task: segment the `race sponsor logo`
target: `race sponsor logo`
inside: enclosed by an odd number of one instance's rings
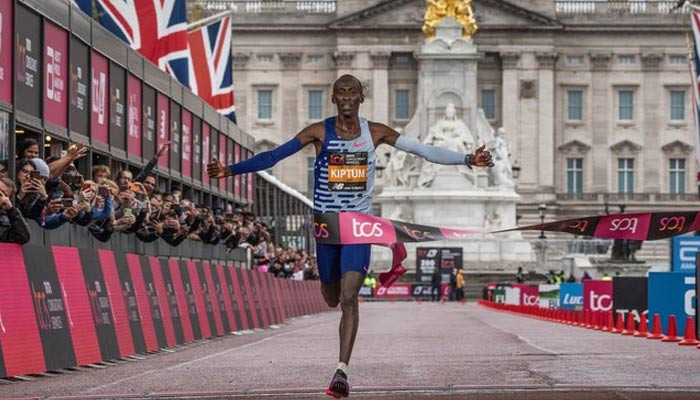
[[[369,238],[373,237],[378,238],[382,237],[384,233],[380,222],[365,222],[359,221],[354,218],[352,220],[352,232],[354,237],[359,238]]]
[[[314,236],[317,238],[329,238],[328,225],[327,223],[322,223],[314,222]]]
[[[672,238],[672,272],[691,271],[695,270],[696,253],[700,251],[700,237],[694,236],[681,236]]]
[[[383,297],[411,297],[412,293],[412,285],[410,284],[395,283],[395,284],[389,287],[379,286],[375,288],[375,292],[374,297],[382,298]]]
[[[582,283],[563,283],[560,285],[559,300],[560,308],[564,309],[573,310],[577,310],[582,309],[584,304],[583,287]]]
[[[410,237],[417,241],[434,240],[435,240],[435,237],[429,232],[415,229],[411,229],[404,225],[402,228],[403,232]]]
[[[628,231],[632,233],[636,233],[639,221],[638,218],[616,218],[611,221],[611,226],[610,231]]]
[[[612,310],[612,281],[598,281],[588,280],[583,282],[584,304],[584,309],[590,311],[608,311]]]
[[[651,215],[650,213],[645,213],[641,214],[626,214],[605,216],[601,218],[596,230],[593,236],[604,238],[622,239],[645,240],[647,236]]]
[[[607,311],[611,309],[612,305],[612,300],[611,295],[607,294],[599,294],[593,291],[589,292],[589,294],[591,296],[590,300],[591,310],[596,311]]]
[[[652,240],[663,239],[682,234],[691,231],[696,218],[697,212],[679,212],[677,213],[653,213],[650,222],[650,229],[648,235],[648,239]]]
[[[576,296],[569,293],[565,293],[563,297],[562,303],[568,305],[572,305],[574,306],[579,305],[583,305],[583,296]]]
[[[414,224],[405,223],[396,221],[392,221],[396,230],[399,241],[406,242],[416,242],[437,240],[443,237],[439,229],[432,227]]]
[[[535,306],[539,305],[539,287],[536,285],[513,284],[513,287],[520,289],[520,304],[527,306]]]

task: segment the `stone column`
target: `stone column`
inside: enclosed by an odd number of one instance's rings
[[[372,118],[376,121],[381,123],[390,124],[389,105],[389,85],[388,72],[390,52],[377,52],[375,53],[370,53],[370,58],[372,62],[372,80],[373,114]]]
[[[660,78],[660,71],[663,59],[663,53],[645,53],[641,55],[643,71],[643,84],[640,95],[639,110],[635,110],[635,119],[642,129],[644,139],[642,152],[635,165],[635,180],[638,180],[637,176],[644,176],[643,186],[638,186],[635,181],[636,190],[651,193],[660,193],[660,171],[666,171],[665,165],[661,162],[660,137],[659,133],[662,127],[662,121],[666,121],[665,114],[667,109],[665,105],[666,94]]]
[[[609,110],[611,90],[609,83],[609,72],[612,57],[610,53],[590,53],[590,63],[592,72],[591,77],[592,81],[590,89],[591,93],[591,100],[590,115],[584,115],[584,121],[590,121],[590,128],[592,135],[592,149],[590,160],[592,164],[592,184],[591,191],[596,192],[608,192],[610,153],[609,149],[611,132],[610,110]],[[589,96],[584,96],[584,113],[586,113],[586,100]]]
[[[520,57],[520,52],[502,52],[501,57],[503,71],[502,84],[502,123],[507,133],[512,138],[511,142],[513,157],[514,160],[520,158],[520,148],[518,126],[518,100],[519,96],[518,85],[518,73],[517,68]]]
[[[555,156],[554,152],[555,148],[554,141],[554,95],[555,91],[554,76],[554,69],[556,65],[557,53],[552,52],[536,53],[536,58],[539,67],[538,80],[539,85],[538,98],[538,144],[539,148],[538,161],[539,168],[538,181],[538,185],[543,192],[554,192],[554,174]]]
[[[282,122],[285,126],[298,127],[300,122],[298,110],[299,98],[298,88],[300,63],[302,56],[302,52],[289,52],[285,53],[280,53],[279,56],[282,66],[282,78],[280,86],[281,101],[282,107]]]
[[[277,102],[281,108],[280,112],[282,117],[280,122],[281,126],[277,127],[276,139],[278,143],[283,143],[290,139],[290,135],[296,134],[293,132],[301,128],[301,124],[304,123],[304,117],[298,112],[300,102],[303,103],[304,95],[299,93],[299,84],[300,78],[299,74],[300,64],[303,54],[300,52],[287,52],[283,53],[278,53],[282,68],[279,90],[281,102]],[[284,180],[294,182],[303,182],[305,178],[305,164],[302,164],[302,157],[299,157],[289,163],[293,163],[294,167],[290,168],[288,163],[286,167],[278,165],[275,169],[275,173]]]
[[[235,103],[239,126],[245,131],[251,131],[253,122],[256,118],[251,108],[246,106],[246,102],[250,100],[248,96],[256,96],[254,91],[249,92],[247,89],[247,85],[237,85],[235,88]],[[249,82],[247,75],[247,66],[251,56],[251,54],[247,52],[233,53],[234,82]],[[243,121],[246,121],[245,126],[241,125]]]

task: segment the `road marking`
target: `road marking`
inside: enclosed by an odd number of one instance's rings
[[[324,324],[333,323],[337,322],[333,320],[331,321],[321,322],[307,327],[280,333],[252,342],[236,347],[185,362],[163,369],[154,369],[145,371],[141,373],[99,386],[88,390],[82,393],[93,393],[101,390],[136,378],[140,378],[157,372],[171,370],[175,369],[198,362],[209,359],[213,357],[230,353],[234,351],[251,347],[279,337],[285,336],[314,328]]]
[[[544,352],[553,355],[558,356],[561,355],[557,352],[537,345],[532,342],[528,339],[518,334],[504,329],[500,327],[494,325],[488,322],[483,319],[480,319],[483,323],[493,328],[508,334],[514,335],[521,341],[532,347]]]

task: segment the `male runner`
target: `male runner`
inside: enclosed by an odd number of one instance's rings
[[[280,161],[296,153],[309,144],[313,144],[316,149],[314,192],[314,208],[316,213],[360,212],[370,214],[372,209],[372,194],[376,164],[376,147],[382,144],[388,144],[400,150],[414,154],[434,163],[446,165],[493,166],[490,153],[482,146],[473,154],[463,154],[450,150],[422,144],[416,140],[402,137],[393,129],[383,124],[371,122],[359,117],[359,107],[364,101],[361,82],[353,75],[343,75],[334,83],[332,101],[337,107],[337,115],[306,127],[291,140],[273,150],[261,153],[245,161],[225,167],[215,159],[206,167],[211,178],[219,178],[269,169]],[[331,307],[341,306],[342,314],[339,327],[340,345],[339,363],[326,394],[336,398],[347,397],[350,389],[348,381],[348,365],[359,325],[358,296],[370,263],[370,244],[340,245],[317,244],[317,257],[322,294],[326,303]]]

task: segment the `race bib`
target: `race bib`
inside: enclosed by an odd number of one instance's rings
[[[330,153],[329,158],[328,176],[329,188],[331,191],[354,192],[365,191],[367,187],[368,152],[356,152],[354,153]]]

